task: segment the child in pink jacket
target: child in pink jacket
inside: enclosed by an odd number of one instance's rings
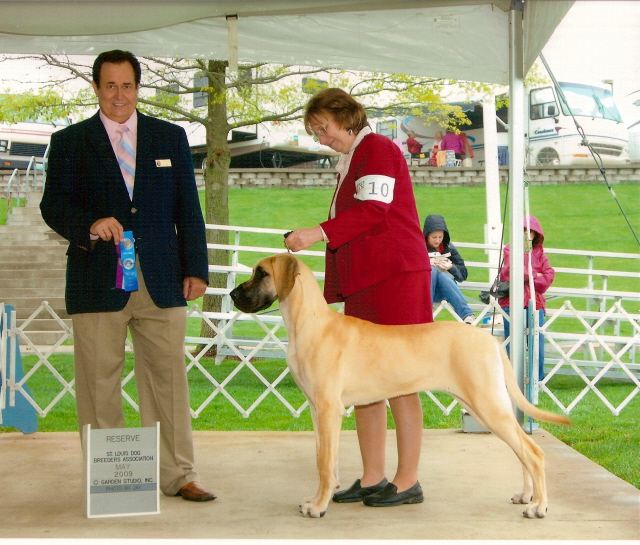
[[[546,299],[544,294],[553,282],[555,275],[554,269],[550,266],[548,258],[543,249],[544,235],[541,225],[535,216],[524,217],[524,230],[525,236],[529,236],[532,244],[532,252],[524,254],[524,295],[523,308],[528,308],[531,301],[529,274],[529,259],[531,263],[536,311],[538,313],[539,325],[543,325],[546,311]],[[504,249],[504,261],[500,273],[500,280],[505,281],[510,280],[510,267],[509,263],[510,245],[507,244]],[[539,381],[544,377],[544,337],[541,333],[539,337]],[[509,314],[510,299],[507,297],[498,299],[499,305]],[[510,323],[505,320],[505,338],[510,335]],[[530,229],[530,235],[527,235],[527,224]]]

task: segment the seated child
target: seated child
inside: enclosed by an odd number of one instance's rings
[[[450,241],[450,236],[443,216],[434,214],[427,216],[424,225],[423,232],[427,246],[432,267],[432,301],[436,303],[446,299],[461,319],[466,323],[472,324],[475,317],[473,312],[468,305],[457,284],[467,279],[468,273],[463,259],[456,248]]]

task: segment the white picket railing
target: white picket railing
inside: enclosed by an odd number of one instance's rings
[[[640,280],[640,272],[596,269],[593,261],[600,258],[639,259],[637,254],[609,254],[605,252],[580,252],[550,249],[546,253],[581,255],[590,262],[586,269],[555,269],[559,272],[587,277],[587,288],[566,288],[555,284],[547,291],[550,298],[562,302],[558,308],[548,308],[546,322],[540,329],[545,335],[545,379],[534,386],[535,395],[544,391],[567,415],[590,392],[594,392],[614,415],[618,415],[640,391],[640,366],[636,360],[640,343],[640,292],[606,290],[606,278],[626,277]],[[292,403],[277,388],[289,374],[287,367],[273,380],[268,380],[260,370],[262,358],[285,358],[287,342],[282,319],[277,310],[250,315],[235,311],[228,292],[251,273],[252,266],[262,257],[283,251],[282,230],[208,225],[208,229],[228,230],[233,241],[228,244],[208,244],[209,248],[230,251],[229,266],[210,266],[210,272],[227,274],[226,288],[208,288],[206,293],[223,297],[220,312],[204,312],[195,304],[188,309],[188,322],[207,322],[214,333],[213,337],[187,336],[185,343],[185,357],[190,380],[198,373],[211,384],[210,394],[191,411],[194,417],[200,416],[217,396],[222,396],[247,418],[269,395],[273,395],[296,418],[308,407],[306,402]],[[46,302],[18,327],[3,331],[0,354],[11,363],[10,343],[19,338],[21,351],[37,361],[30,362],[22,380],[17,382],[5,382],[6,372],[2,374],[2,401],[10,405],[17,391],[26,397],[41,417],[47,416],[66,395],[74,395],[74,381],[56,368],[53,356],[71,351],[72,332]],[[54,345],[44,347],[35,345],[28,337],[29,324],[44,313],[56,319],[60,325],[60,336]],[[494,328],[495,335],[502,335],[501,321],[509,319],[493,300],[486,306],[473,297],[468,297],[476,316],[476,326]],[[256,376],[263,390],[248,406],[243,406],[234,395],[234,379],[246,369]],[[570,373],[584,381],[584,388],[574,400],[562,402],[554,390],[552,377]],[[206,354],[214,345],[217,351],[216,365],[231,355],[239,361],[225,379],[217,380],[207,368],[213,364]],[[32,398],[24,386],[38,374],[48,373],[50,393],[43,407],[34,400],[39,397],[37,389],[31,386]],[[624,399],[617,402],[609,399],[597,386],[602,378],[614,378],[624,385]],[[317,279],[323,281],[323,252],[304,251],[295,254],[311,266]],[[459,319],[447,302],[443,302],[433,309],[436,319]],[[443,402],[431,392],[428,397],[447,415],[457,406],[455,400]],[[488,283],[468,281],[460,285],[467,294],[487,289]],[[131,370],[123,380],[123,397],[136,410],[136,402],[124,389],[134,376]],[[483,244],[455,243],[459,248],[498,249]],[[468,269],[493,269],[488,263],[467,261]],[[248,324],[255,324],[261,333],[248,335],[244,330]],[[256,245],[241,244],[241,236],[260,242]],[[594,281],[603,277],[604,289],[594,289]],[[575,301],[582,302],[586,309],[577,309]],[[128,341],[127,350],[134,350]]]
[[[8,339],[8,329],[6,321],[7,317],[5,309],[5,304],[0,302],[0,425],[3,423],[2,412],[7,406],[6,394],[8,387],[7,359]]]

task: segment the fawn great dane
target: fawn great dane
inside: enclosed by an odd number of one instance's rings
[[[569,418],[542,410],[528,402],[520,390],[505,350],[490,333],[467,324],[449,321],[415,325],[379,325],[338,313],[328,306],[309,267],[291,254],[284,253],[262,259],[255,267],[251,278],[230,292],[236,307],[245,313],[255,313],[265,309],[278,299],[288,335],[287,363],[294,379],[309,401],[315,430],[319,483],[315,496],[303,499],[301,511],[304,516],[323,517],[335,489],[339,487],[337,466],[339,438],[344,408],[427,390],[439,390],[451,394],[477,421],[509,445],[522,463],[524,479],[523,490],[512,497],[514,503],[528,504],[523,513],[527,518],[542,518],[548,512],[543,450],[523,431],[514,415],[512,400],[523,411],[536,419],[569,425]]]

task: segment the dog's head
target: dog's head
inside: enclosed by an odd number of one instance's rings
[[[299,260],[289,253],[282,253],[264,259],[258,262],[253,271],[252,277],[234,289],[230,294],[236,307],[240,310],[247,313],[254,313],[268,308],[276,300],[283,301],[289,294],[293,288],[297,274],[299,274]]]

